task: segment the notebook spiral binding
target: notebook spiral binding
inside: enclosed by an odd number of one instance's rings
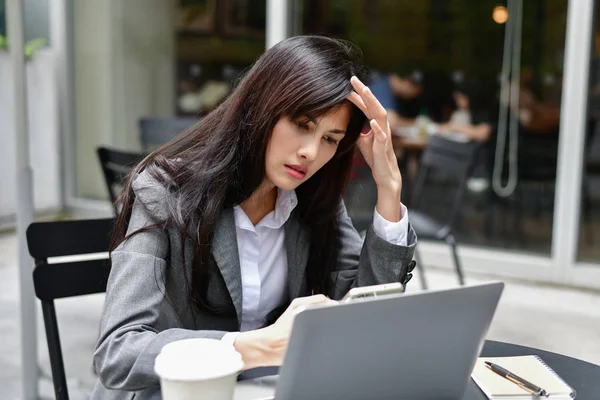
[[[547,369],[560,381],[567,387],[571,390],[570,397],[573,399],[577,398],[576,397],[576,390],[573,388],[568,384],[549,366],[542,360],[540,356],[535,355],[535,358]]]

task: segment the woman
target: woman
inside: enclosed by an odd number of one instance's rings
[[[228,340],[241,353],[247,368],[281,364],[294,315],[300,305],[334,303],[352,287],[406,280],[416,240],[400,201],[401,177],[394,154],[385,110],[355,75],[361,74],[357,51],[349,44],[328,38],[307,36],[287,39],[267,51],[252,67],[224,103],[189,130],[153,153],[135,168],[120,198],[123,206],[116,225],[111,256],[112,267],[94,362],[100,379],[92,398],[151,398],[160,383],[153,370],[154,359],[164,345],[175,340],[202,337]],[[373,172],[379,195],[373,225],[367,232],[364,245],[349,219],[341,197],[349,172],[355,142],[359,146]],[[371,132],[360,134],[366,114],[370,118]]]
[[[472,140],[480,142],[487,142],[492,135],[494,126],[497,119],[493,117],[497,109],[493,104],[484,88],[484,83],[474,80],[462,84],[457,87],[452,94],[456,108],[452,114],[448,122],[440,125],[439,134],[445,134],[458,133]]]

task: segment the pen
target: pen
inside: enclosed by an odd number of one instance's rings
[[[536,396],[540,396],[549,397],[549,394],[545,390],[530,382],[514,374],[502,367],[489,361],[485,361],[486,366],[490,368],[492,371],[516,384],[522,388],[532,392],[532,394]]]

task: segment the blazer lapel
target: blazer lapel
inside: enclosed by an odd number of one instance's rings
[[[241,322],[242,306],[242,282],[238,248],[237,243],[236,230],[233,209],[225,209],[222,213],[217,223],[212,243],[212,250],[214,258],[223,277],[235,308],[238,320],[238,326]]]
[[[309,251],[308,232],[303,228],[298,220],[293,213],[284,225],[285,233],[285,245],[288,263],[288,285],[290,300],[299,296],[303,287]]]

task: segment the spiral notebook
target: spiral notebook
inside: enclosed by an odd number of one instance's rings
[[[576,395],[575,390],[571,387],[552,369],[539,357],[534,355],[528,356],[505,357],[485,358],[478,358],[471,377],[489,399],[508,399],[512,400],[537,398],[514,383],[490,370],[483,362],[489,361],[498,365],[546,390],[550,394],[549,399],[563,399],[567,400],[574,399]]]

